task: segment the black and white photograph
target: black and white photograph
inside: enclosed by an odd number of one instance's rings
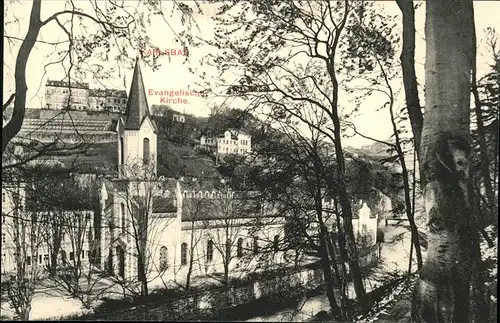
[[[0,315],[1,321],[326,322],[395,323],[497,323],[500,58],[500,1],[425,0],[4,0],[3,7],[2,185]]]

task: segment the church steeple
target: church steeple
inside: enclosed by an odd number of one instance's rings
[[[145,118],[148,117],[152,121],[155,133],[157,132],[156,126],[151,118],[141,71],[140,66],[139,58],[137,56],[136,60],[133,76],[131,84],[126,107],[126,111],[125,130],[139,130]]]
[[[118,152],[119,155],[118,164],[119,177],[124,178],[132,176],[138,176],[135,173],[136,166],[141,166],[146,174],[156,176],[157,156],[157,128],[155,123],[150,114],[140,66],[139,60],[137,57],[129,93],[125,117],[121,118],[117,126]]]

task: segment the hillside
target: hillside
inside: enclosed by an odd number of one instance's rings
[[[24,138],[28,137],[33,140],[45,141],[47,137],[44,133],[57,134],[65,141],[64,147],[74,146],[78,143],[71,144],[71,138],[63,136],[63,132],[67,133],[76,129],[80,132],[85,129],[86,134],[85,138],[88,149],[79,153],[65,156],[56,155],[41,157],[63,163],[68,167],[75,168],[83,172],[96,172],[110,174],[116,173],[118,158],[118,144],[116,138],[113,134],[118,119],[120,115],[100,112],[70,111],[28,109],[22,132]],[[218,176],[214,163],[210,157],[199,153],[194,149],[195,143],[192,135],[194,128],[188,123],[181,123],[173,121],[167,117],[158,116],[154,118],[159,127],[158,142],[158,176],[175,177],[185,176],[194,177],[207,177],[212,178]],[[111,133],[103,142],[103,130]],[[38,149],[38,145],[32,149]]]

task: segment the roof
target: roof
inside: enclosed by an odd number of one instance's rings
[[[227,130],[230,131],[232,135],[233,135],[237,136],[241,134],[241,135],[245,135],[249,136],[249,134],[243,131],[237,129],[231,128]]]
[[[71,80],[71,84],[69,81],[61,81],[51,80],[47,80],[46,85],[47,86],[64,87],[79,88],[83,89],[87,89],[89,88],[89,84],[88,83],[80,82],[73,80]]]
[[[153,199],[152,203],[153,213],[175,213],[177,212],[177,208],[174,204],[174,197],[173,197],[154,196]]]
[[[35,119],[31,118],[26,118],[23,123],[22,130],[20,130],[27,133],[40,132],[66,132],[74,134],[77,133],[84,133],[113,132],[113,120],[93,120],[72,118],[72,117],[62,114],[52,118],[39,118]]]
[[[254,200],[245,199],[245,201],[237,199],[229,200],[225,198],[220,199],[214,198],[186,198],[183,200],[182,213],[182,221],[218,220],[231,219],[250,219],[263,218],[270,215],[260,212],[261,206],[259,202]],[[229,201],[234,201],[231,208]]]
[[[149,116],[149,118],[153,124],[154,131],[157,132],[156,125],[154,121],[151,117],[149,109],[140,66],[139,59],[137,58],[135,66],[126,107],[126,113],[125,130],[139,130],[145,118]]]

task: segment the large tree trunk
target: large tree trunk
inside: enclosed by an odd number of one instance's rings
[[[478,244],[474,211],[470,204],[469,193],[470,110],[470,80],[473,63],[474,31],[473,5],[471,0],[462,1],[427,1],[426,6],[426,114],[422,137],[421,151],[423,172],[421,176],[424,193],[425,208],[428,219],[428,257],[421,271],[414,293],[412,316],[416,322],[462,322],[469,321],[469,297],[471,270],[475,264],[474,244]]]
[[[402,13],[403,29],[403,37],[402,52],[400,58],[402,64],[403,80],[407,109],[413,133],[417,155],[419,156],[422,129],[423,127],[423,117],[418,94],[417,80],[415,70],[415,14],[412,0],[396,0],[397,3]]]

